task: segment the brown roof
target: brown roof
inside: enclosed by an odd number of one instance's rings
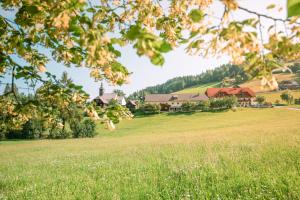
[[[129,103],[133,105],[134,106],[138,105],[137,104],[137,101],[131,100],[130,100],[126,103]]]
[[[208,97],[215,97],[216,95],[220,93],[224,93],[228,95],[235,95],[243,93],[248,93],[251,97],[255,97],[255,92],[250,89],[251,88],[246,87],[243,87],[239,88],[208,88],[205,93]]]
[[[112,99],[116,100],[120,103],[124,97],[122,96],[118,96],[117,94],[113,93],[105,93],[101,96],[98,96],[94,99],[100,99],[104,104],[108,104]]]
[[[164,102],[175,101],[179,102],[190,101],[195,101],[208,100],[208,97],[204,94],[150,94],[145,96],[145,102]]]

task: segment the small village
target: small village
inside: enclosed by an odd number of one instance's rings
[[[234,85],[233,87],[211,88],[207,88],[204,93],[200,93],[168,94],[147,94],[139,100],[126,100],[126,96],[120,96],[115,93],[106,93],[102,83],[99,89],[99,96],[93,99],[96,105],[102,108],[107,107],[112,100],[123,106],[128,108],[133,113],[141,107],[141,106],[146,104],[159,106],[159,112],[180,112],[185,111],[183,108],[185,104],[192,103],[192,104],[203,103],[210,101],[217,100],[222,100],[225,98],[234,98],[236,102],[231,107],[243,107],[262,108],[273,107],[272,103],[268,102],[262,102],[256,98],[261,93],[257,93],[248,87],[242,87],[238,85]],[[285,80],[281,81],[276,92],[292,90],[296,90],[300,88],[298,81]]]

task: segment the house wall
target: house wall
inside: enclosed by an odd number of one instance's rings
[[[120,103],[122,106],[126,106],[126,102],[125,98],[122,98],[121,102]]]

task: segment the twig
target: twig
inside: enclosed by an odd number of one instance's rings
[[[276,18],[271,16],[259,13],[248,9],[240,6],[238,6],[239,9],[249,13],[254,14],[260,17],[262,17],[273,20],[278,21],[285,22],[289,22],[292,20],[288,19]],[[296,22],[294,23],[300,25],[300,23]]]

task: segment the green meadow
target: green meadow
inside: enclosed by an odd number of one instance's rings
[[[122,121],[114,132],[110,132],[104,129],[99,125],[97,130],[100,134],[95,138],[83,139],[21,141],[6,141],[0,142],[0,199],[300,199],[300,111],[283,108],[271,109],[241,109],[236,112],[173,114],[165,114],[143,117],[138,117],[128,121]]]

